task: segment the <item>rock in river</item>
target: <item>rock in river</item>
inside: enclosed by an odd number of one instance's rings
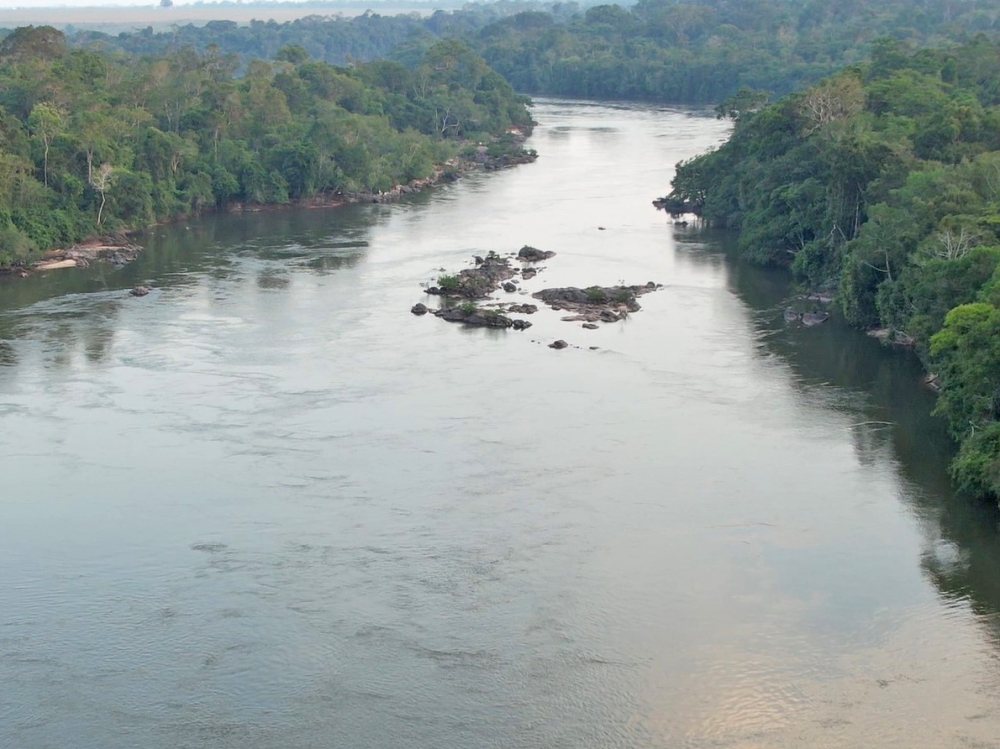
[[[512,313],[529,314],[534,314],[538,309],[536,305],[530,304],[512,304],[507,310]]]
[[[475,267],[465,269],[454,275],[443,275],[438,278],[437,285],[426,289],[426,293],[454,298],[481,299],[490,295],[504,282],[509,280],[514,274],[509,261],[492,252]]]
[[[414,305],[411,309],[411,313],[415,315],[421,316],[427,314],[428,308],[424,304],[420,303]]]
[[[807,326],[817,325],[825,322],[830,319],[831,315],[829,312],[804,312],[801,317],[802,323]]]
[[[533,247],[525,245],[518,251],[517,256],[518,259],[525,262],[539,262],[552,257],[556,254],[551,251],[543,251]]]
[[[560,339],[553,342],[548,345],[549,348],[558,349],[556,350],[567,348],[569,344],[565,341]]]
[[[132,297],[142,297],[148,295],[152,289],[149,286],[141,285],[133,288],[129,293]]]
[[[514,321],[497,311],[483,309],[467,303],[460,306],[446,308],[434,311],[434,315],[446,321],[460,323],[470,326],[500,328],[508,328],[513,327]]]
[[[588,323],[605,322],[615,322],[626,318],[629,313],[638,311],[640,307],[635,297],[662,288],[656,284],[651,282],[641,286],[623,286],[608,287],[594,286],[583,289],[575,287],[568,287],[545,289],[532,295],[557,311],[562,310],[569,311],[576,314],[560,318],[564,321],[580,321]]]

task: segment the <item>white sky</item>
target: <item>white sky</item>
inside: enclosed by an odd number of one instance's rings
[[[112,1],[92,0],[0,0],[0,14],[3,9],[27,8],[90,7],[139,6],[153,7],[159,5],[159,0],[116,0]],[[375,6],[382,4],[382,0],[369,0],[359,4]],[[174,0],[174,4],[178,6],[194,2],[194,0]],[[2,22],[2,15],[0,15],[0,22]]]

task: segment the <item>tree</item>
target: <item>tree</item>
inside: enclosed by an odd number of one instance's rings
[[[115,133],[105,108],[92,108],[78,113],[75,118],[75,133],[87,162],[87,182],[91,183],[93,179],[93,164],[96,151],[107,148],[109,144],[109,139]]]
[[[101,201],[97,217],[96,224],[99,228],[102,224],[103,212],[106,202],[106,194],[112,184],[114,176],[114,169],[109,163],[102,164],[90,183],[93,187],[101,196]]]
[[[942,330],[932,337],[930,350],[932,362],[942,379],[942,389],[936,411],[946,417],[956,437],[962,438],[991,422],[1000,421],[1000,310],[987,303],[978,302],[959,306],[947,313]]]
[[[802,98],[801,109],[808,126],[806,130],[807,135],[834,121],[848,119],[858,114],[863,108],[865,95],[860,82],[854,75],[846,74],[829,79],[808,90]]]
[[[48,161],[49,153],[52,142],[63,130],[65,119],[64,111],[48,103],[38,103],[32,110],[28,120],[29,127],[43,145],[43,183],[48,187]]]
[[[59,57],[65,52],[66,44],[66,38],[64,33],[50,26],[28,26],[18,28],[0,41],[0,57],[19,61],[31,58],[49,60]]]

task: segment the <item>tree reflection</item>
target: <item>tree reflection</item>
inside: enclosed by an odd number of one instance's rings
[[[954,494],[946,470],[954,449],[943,420],[931,415],[936,396],[924,384],[925,373],[916,357],[909,351],[886,347],[840,321],[836,315],[830,323],[811,328],[785,322],[783,312],[797,292],[785,271],[763,269],[730,260],[727,267],[728,288],[752,310],[750,317],[764,353],[780,357],[790,369],[804,397],[813,400],[833,388],[834,393],[824,405],[850,413],[854,448],[861,464],[872,465],[890,455],[901,482],[900,498],[920,521],[925,539],[920,565],[945,599],[966,600],[979,617],[992,641],[1000,648],[1000,507]],[[677,236],[677,249],[695,262],[715,262],[728,255],[734,237],[726,233],[701,230]]]

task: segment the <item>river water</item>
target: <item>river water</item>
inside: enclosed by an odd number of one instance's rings
[[[11,749],[256,748],[901,747],[1000,746],[1000,545],[997,511],[952,496],[945,471],[950,448],[914,361],[840,325],[801,330],[782,321],[787,278],[730,262],[726,236],[670,224],[648,204],[668,186],[672,164],[722,141],[727,127],[703,113],[543,100],[536,106],[538,163],[499,173],[474,175],[396,205],[208,217],[157,229],[132,266],[53,272],[0,287],[0,746]],[[470,330],[408,313],[425,283],[489,250],[507,253],[526,243],[558,253],[526,287],[661,282],[628,321],[589,332],[543,308],[527,332]],[[128,298],[124,290],[143,281],[155,288],[145,299]],[[544,346],[557,337],[579,347],[558,352]]]

